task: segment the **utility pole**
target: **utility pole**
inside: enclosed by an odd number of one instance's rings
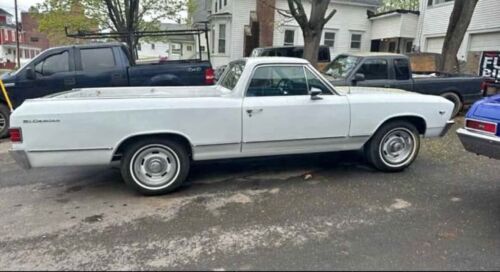
[[[17,68],[19,68],[21,67],[20,62],[20,49],[19,34],[19,30],[18,13],[18,9],[17,0],[14,0],[15,4],[15,18],[16,36],[16,50],[17,64]]]

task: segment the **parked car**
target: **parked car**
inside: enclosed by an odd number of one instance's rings
[[[434,72],[426,74],[413,75],[412,72],[409,58],[405,55],[386,53],[359,53],[357,54],[343,54],[338,56],[327,66],[322,71],[325,77],[329,79],[335,86],[362,86],[394,88],[426,94],[443,96],[454,103],[453,117],[459,113],[463,106],[471,104],[483,97],[483,78],[478,76],[453,74]]]
[[[27,167],[39,167],[81,165],[107,165],[116,160],[121,160],[121,172],[127,184],[145,194],[162,194],[176,189],[187,177],[191,161],[323,152],[364,149],[368,159],[378,170],[392,172],[401,171],[411,165],[419,152],[420,136],[435,137],[444,135],[453,123],[450,119],[454,104],[443,98],[401,91],[361,87],[339,88],[332,85],[306,61],[298,58],[250,58],[230,63],[216,86],[128,88],[124,87],[84,89],[44,98],[27,101],[12,114],[11,140],[14,146],[11,152],[16,161]]]
[[[500,95],[489,97],[475,103],[466,115],[465,127],[458,130],[457,133],[465,149],[470,152],[496,159],[500,159],[500,130],[498,130],[498,126],[500,123]]]
[[[16,72],[5,74],[1,78],[7,89],[14,108],[19,106],[27,99],[40,97],[77,88],[124,86],[174,86],[197,85],[212,85],[214,81],[214,76],[210,61],[192,60],[172,61],[150,64],[132,65],[126,46],[117,42],[110,44],[102,44],[67,46],[48,49],[35,58]],[[0,136],[6,136],[8,127],[9,111],[4,97],[0,94],[0,120],[5,120],[5,125],[0,127]]]
[[[256,48],[252,51],[251,56],[252,57],[290,57],[303,58],[304,46],[283,46],[281,47],[274,47]],[[318,69],[321,70],[332,61],[330,50],[329,46],[320,46],[318,54]]]

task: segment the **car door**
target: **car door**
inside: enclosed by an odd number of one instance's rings
[[[413,80],[411,75],[410,64],[409,60],[405,58],[396,58],[390,61],[392,66],[391,71],[391,76],[392,80],[389,81],[390,88],[400,89],[409,91],[413,91]]]
[[[267,65],[255,68],[246,92],[243,104],[243,117],[242,152],[247,155],[283,154],[292,153],[304,153],[316,151],[327,151],[339,148],[338,143],[348,136],[350,117],[348,101],[345,96],[334,94],[321,77],[307,67],[300,65],[295,66]],[[324,93],[314,100],[308,92],[312,87],[321,89]]]
[[[47,95],[70,90],[75,87],[75,79],[74,62],[72,58],[72,53],[69,49],[55,51],[44,58],[36,61],[33,65],[35,73],[35,79],[28,79],[24,73],[16,83],[17,87],[20,93],[16,94],[16,97],[22,98],[22,100],[42,97]]]
[[[390,88],[389,75],[389,63],[387,59],[377,58],[366,58],[360,66],[356,72],[351,75],[352,80],[356,74],[363,74],[366,80],[357,82],[357,86],[378,87],[383,87]]]
[[[103,87],[124,86],[128,86],[128,81],[126,68],[119,65],[119,61],[113,49],[119,50],[119,48],[107,47],[97,47],[95,48],[83,48],[77,49],[76,56],[77,54],[77,69],[76,73],[77,81],[77,86],[80,88]]]

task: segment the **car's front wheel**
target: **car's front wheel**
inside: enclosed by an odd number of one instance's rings
[[[397,172],[402,171],[411,165],[418,155],[420,147],[420,136],[416,127],[409,122],[401,121],[394,121],[385,124],[375,133],[370,141],[365,145],[365,153],[368,160],[374,167],[382,171],[391,172]]]
[[[151,138],[138,141],[129,146],[124,153],[121,168],[121,173],[126,184],[144,195],[159,195],[174,191],[183,183],[189,173],[190,161],[188,153],[185,147],[181,144],[175,141],[169,139],[157,138]]]

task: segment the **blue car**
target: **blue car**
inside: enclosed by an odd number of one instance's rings
[[[467,114],[465,122],[465,128],[459,129],[457,133],[465,149],[470,152],[496,159],[500,159],[500,131],[498,127],[500,123],[500,95],[497,95],[480,100],[473,105]]]

